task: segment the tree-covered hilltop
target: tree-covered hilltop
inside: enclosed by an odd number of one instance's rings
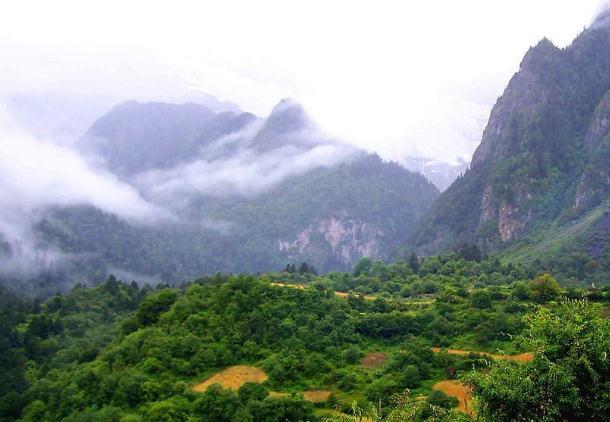
[[[308,261],[321,271],[348,269],[362,255],[385,259],[392,255],[438,195],[437,189],[421,176],[408,171],[397,164],[384,161],[376,155],[367,155],[353,161],[328,168],[318,168],[302,176],[290,177],[268,192],[253,198],[242,199],[202,198],[196,201],[188,215],[178,222],[151,226],[132,224],[91,207],[60,208],[49,211],[35,227],[41,242],[46,248],[57,249],[72,255],[74,259],[64,265],[59,277],[80,274],[91,280],[103,279],[108,273],[119,271],[137,273],[139,277],[178,281],[186,280],[203,273],[230,272],[255,272],[282,268],[286,261]]]
[[[466,259],[452,255],[385,264],[367,259],[360,260],[352,272],[315,276],[309,264],[288,265],[285,272],[250,276],[220,275],[196,279],[180,287],[160,285],[153,289],[119,281],[113,277],[94,288],[77,286],[64,295],[56,295],[39,304],[3,294],[0,333],[0,361],[3,387],[0,409],[1,420],[148,421],[182,420],[241,421],[321,420],[349,416],[355,411],[375,415],[381,420],[468,420],[477,407],[446,395],[445,385],[462,386],[457,379],[474,368],[486,369],[493,361],[510,360],[509,368],[528,370],[545,350],[516,340],[520,334],[531,337],[527,316],[538,309],[553,312],[553,304],[562,295],[578,298],[589,296],[590,304],[582,306],[583,317],[595,327],[601,320],[588,318],[609,304],[610,290],[563,289],[548,273],[533,278],[524,268],[489,258]],[[608,382],[607,372],[598,368],[598,385]],[[606,343],[595,346],[602,352]]]
[[[440,196],[411,239],[412,246],[420,252],[433,253],[449,249],[462,242],[474,242],[486,250],[506,250],[506,257],[518,262],[531,263],[539,258],[537,265],[563,265],[557,261],[575,255],[589,267],[590,282],[599,281],[610,274],[610,254],[608,238],[608,200],[610,196],[610,179],[607,162],[610,131],[607,122],[610,117],[610,27],[596,26],[585,31],[568,47],[561,50],[545,39],[527,53],[520,67],[495,105],[479,146],[474,154],[470,169]]]

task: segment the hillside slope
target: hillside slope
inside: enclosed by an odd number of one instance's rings
[[[90,207],[59,208],[48,211],[35,227],[43,248],[62,251],[72,257],[63,267],[62,278],[66,273],[85,274],[88,279],[100,279],[112,272],[125,278],[177,280],[218,272],[254,272],[281,269],[288,263],[308,262],[320,271],[350,268],[361,256],[388,259],[410,233],[438,195],[436,187],[422,176],[402,167],[326,137],[319,132],[300,105],[290,100],[283,100],[264,121],[251,115],[227,113],[216,114],[200,105],[142,104],[131,102],[118,106],[96,122],[82,140],[83,148],[109,171],[133,186],[146,199],[176,217],[153,224],[133,224]]]
[[[588,215],[610,197],[610,176],[608,172],[610,117],[610,28],[606,25],[596,25],[582,33],[569,47],[561,50],[545,39],[527,53],[521,66],[494,107],[480,145],[474,154],[470,169],[440,196],[411,239],[413,247],[424,254],[450,249],[463,242],[475,242],[488,251],[497,251],[509,247],[516,251],[521,243],[531,244],[543,234],[547,238],[550,230],[559,233]],[[604,236],[602,223],[600,230],[592,229],[578,242],[573,242],[570,253],[587,253],[590,260],[597,260],[600,247],[593,247],[594,239]],[[604,258],[606,272],[610,269],[610,262]]]

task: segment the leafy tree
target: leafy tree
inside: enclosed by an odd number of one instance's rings
[[[198,399],[194,402],[194,411],[200,421],[219,422],[230,422],[238,409],[239,401],[236,393],[230,390],[226,390],[218,385],[213,385]]]
[[[488,290],[482,289],[478,289],[471,293],[470,299],[473,306],[477,308],[481,309],[490,308],[492,301],[492,297]]]
[[[485,420],[504,421],[522,421],[537,420],[541,421],[570,420],[605,421],[610,413],[610,359],[608,355],[610,348],[610,320],[601,318],[597,309],[584,300],[565,300],[549,308],[541,308],[532,316],[527,319],[528,327],[522,338],[528,348],[534,351],[534,361],[519,364],[503,361],[495,361],[490,371],[468,373],[463,379],[472,387],[479,404],[477,414]]]
[[[303,401],[298,401],[285,398],[268,398],[262,401],[252,401],[248,403],[247,411],[250,415],[250,419],[254,422],[296,421],[309,421],[314,422],[318,420],[313,413],[311,404]],[[244,418],[238,420],[249,420]]]
[[[265,387],[257,383],[247,382],[240,387],[238,391],[238,397],[242,403],[246,403],[252,400],[256,400],[260,401],[264,399],[269,395]]]
[[[373,264],[373,260],[371,258],[367,257],[363,257],[357,262],[353,269],[353,274],[356,278],[357,277],[361,275],[368,275],[371,269]]]
[[[163,312],[167,311],[177,298],[178,296],[175,291],[168,289],[163,289],[159,291],[148,295],[144,301],[140,305],[136,312],[136,319],[141,325],[146,326],[154,323]]]
[[[413,251],[409,256],[408,261],[409,265],[414,273],[417,273],[419,270],[420,264],[418,256]]]
[[[176,422],[185,421],[188,419],[190,411],[190,405],[183,397],[173,397],[172,398],[152,404],[146,415],[146,420],[153,422]]]
[[[428,396],[428,403],[432,406],[436,406],[441,407],[447,409],[451,409],[457,406],[458,402],[457,398],[446,395],[443,391],[435,390]]]
[[[345,352],[345,358],[348,363],[353,364],[357,363],[361,357],[362,353],[360,349],[357,345],[351,345]]]
[[[457,250],[457,255],[462,258],[468,261],[474,261],[478,262],[482,260],[482,253],[479,247],[475,244],[466,244],[461,245]]]
[[[530,282],[530,295],[532,299],[538,302],[546,302],[552,300],[558,296],[560,289],[558,283],[550,274],[546,273],[537,277]]]
[[[515,298],[519,300],[525,300],[529,298],[530,290],[526,283],[522,282],[518,282],[513,285],[513,287],[512,296]]]

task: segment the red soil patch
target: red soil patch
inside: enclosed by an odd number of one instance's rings
[[[240,388],[244,384],[248,382],[259,383],[265,382],[268,378],[267,374],[259,368],[241,365],[237,365],[225,369],[215,374],[202,383],[193,386],[192,391],[197,392],[205,392],[212,384],[219,384],[224,388],[236,390]]]
[[[331,392],[327,390],[312,390],[310,391],[306,391],[302,393],[304,399],[308,401],[313,403],[317,403],[326,402],[330,396]]]
[[[501,355],[484,352],[474,351],[470,351],[454,349],[446,349],[447,354],[460,355],[467,355],[471,353],[475,353],[483,356],[490,357],[496,359],[502,359],[515,361],[520,362],[530,362],[533,358],[533,354],[528,352],[515,355]],[[443,349],[436,347],[431,348],[434,353],[438,353]]]
[[[380,367],[384,365],[388,358],[387,354],[383,352],[372,352],[365,355],[362,359],[360,363],[362,367],[369,369],[375,369]]]
[[[452,380],[447,380],[436,383],[432,389],[440,391],[444,393],[449,396],[457,398],[459,402],[458,405],[458,410],[465,413],[471,414],[471,410],[469,406],[470,401],[471,397],[470,391],[468,387],[458,381]]]

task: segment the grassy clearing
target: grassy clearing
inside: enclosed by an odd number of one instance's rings
[[[205,392],[211,385],[218,384],[224,388],[236,390],[240,388],[244,384],[248,382],[261,383],[267,381],[268,377],[266,373],[260,369],[255,367],[242,365],[237,365],[225,369],[215,374],[203,382],[192,387],[192,391],[197,392]]]
[[[310,402],[315,403],[322,403],[327,401],[331,395],[331,391],[327,390],[311,390],[309,391],[304,391],[302,394],[304,399]]]

